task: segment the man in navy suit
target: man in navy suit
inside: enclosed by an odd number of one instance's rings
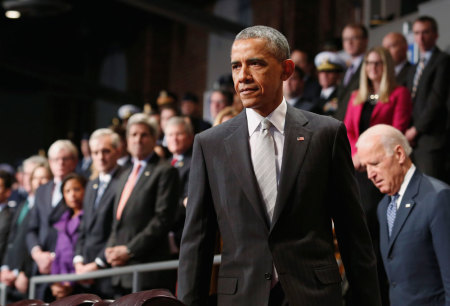
[[[380,225],[380,247],[383,261],[390,285],[390,301],[392,306],[423,305],[450,305],[450,187],[441,181],[425,175],[416,169],[409,156],[412,150],[405,136],[393,127],[386,125],[377,125],[363,132],[357,143],[358,152],[361,162],[367,169],[368,176],[379,190],[386,195],[378,205],[378,217]]]
[[[77,274],[87,273],[98,269],[107,267],[106,259],[104,255],[105,247],[107,241],[111,230],[113,218],[113,207],[117,186],[118,178],[122,170],[117,164],[117,160],[119,156],[120,139],[119,135],[109,129],[103,128],[93,132],[89,140],[90,150],[94,167],[98,172],[98,176],[87,184],[83,205],[84,215],[79,228],[79,236],[76,247],[75,254],[73,261]],[[104,298],[113,296],[111,283],[109,278],[97,279],[90,289]]]

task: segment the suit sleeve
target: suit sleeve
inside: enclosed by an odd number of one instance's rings
[[[429,88],[430,89],[426,96],[426,101],[422,103],[423,107],[420,116],[420,120],[416,120],[413,124],[415,126],[419,133],[426,133],[434,128],[437,119],[447,115],[446,102],[449,84],[450,72],[450,56],[444,56],[438,63],[432,79],[432,83]],[[427,82],[430,80],[422,80]]]
[[[1,220],[2,224],[0,224],[0,264],[3,260],[3,255],[4,255],[7,248],[8,242],[8,236],[10,231],[11,221],[11,214],[9,208],[10,207],[5,207],[2,212],[2,216]]]
[[[218,227],[209,183],[204,154],[200,142],[200,138],[196,136],[193,153],[189,183],[188,202],[186,212],[186,219],[181,243],[180,258],[180,263],[178,273],[178,298],[186,304],[191,306],[198,305],[206,305],[209,291],[210,282],[215,239]]]
[[[359,122],[354,122],[358,120],[355,117],[355,113],[358,106],[354,106],[354,101],[356,96],[358,92],[356,90],[351,96],[351,97],[348,103],[347,109],[344,120],[345,125],[347,129],[347,136],[349,140],[351,147],[351,153],[353,156],[356,152],[356,142],[359,136]]]
[[[362,208],[360,204],[359,192],[354,175],[354,169],[350,155],[349,144],[346,135],[345,125],[341,124],[337,130],[334,143],[332,158],[332,189],[330,192],[335,200],[331,204],[331,212],[335,227],[339,247],[350,286],[354,305],[381,305],[378,283],[376,265],[376,260],[371,240]]]
[[[400,87],[395,91],[397,91],[394,97],[393,97],[395,105],[394,110],[393,117],[392,126],[404,133],[409,126],[411,118],[412,112],[412,105],[411,96],[409,92],[406,87]]]
[[[42,205],[40,204],[38,195],[36,195],[36,200],[35,204],[31,210],[29,212],[30,215],[28,223],[28,230],[26,236],[26,242],[28,251],[31,255],[31,250],[36,246],[40,246],[38,235],[39,231],[40,220],[38,208],[38,205]]]
[[[445,291],[445,305],[450,305],[450,266],[449,262],[450,258],[450,205],[450,189],[445,189],[437,194],[436,201],[433,206],[434,209],[431,211],[430,230],[432,237],[432,242],[438,263],[443,284]]]
[[[157,194],[155,208],[155,214],[143,231],[136,235],[127,245],[131,252],[137,257],[145,256],[146,252],[150,249],[157,247],[162,237],[168,233],[173,220],[179,197],[179,178],[177,170],[172,167],[166,167],[161,173],[158,181]]]

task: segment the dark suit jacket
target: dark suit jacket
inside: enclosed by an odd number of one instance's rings
[[[327,99],[322,98],[319,96],[314,103],[314,107],[311,111],[318,114],[333,116],[335,114],[335,110],[331,109],[327,106],[326,108],[326,103],[331,103],[331,101],[336,101],[337,103],[337,94],[338,88],[335,88],[335,89]]]
[[[6,252],[3,261],[3,265],[7,265],[11,271],[17,269],[24,272],[29,276],[31,272],[32,259],[27,249],[25,240],[28,229],[28,221],[30,214],[30,210],[26,215],[20,224],[17,224],[17,221],[24,205],[29,205],[25,200],[24,202],[20,203],[11,219],[11,223],[10,232],[8,239],[8,244]]]
[[[450,79],[450,56],[436,47],[431,57],[425,67],[422,73],[413,102],[412,124],[417,130],[419,134],[416,140],[416,144],[413,155],[414,161],[419,170],[429,175],[440,178],[443,177],[442,171],[445,154],[445,145],[448,139],[447,128],[447,121],[449,117],[448,111],[446,103],[448,98]],[[408,88],[412,91],[414,76],[416,69],[410,69],[408,81]],[[433,160],[434,164],[430,165]]]
[[[254,173],[250,155],[248,128],[245,110],[229,121],[196,136],[190,178],[186,221],[181,246],[178,285],[178,297],[188,305],[205,305],[209,287],[211,266],[217,227],[224,242],[218,282],[218,305],[267,305],[271,284],[273,264],[275,266],[282,286],[290,305],[341,305],[341,279],[334,255],[331,220],[333,218],[349,280],[356,298],[356,305],[379,305],[379,298],[375,257],[359,199],[345,126],[334,119],[295,109],[288,105],[285,123],[285,137],[282,166],[277,199],[272,224],[270,224]]]
[[[396,76],[396,81],[398,85],[407,87],[408,82],[409,70],[412,69],[413,65],[409,62],[407,61],[403,67],[400,71]]]
[[[337,119],[343,121],[345,117],[348,103],[353,92],[359,88],[359,82],[361,70],[362,62],[352,77],[346,87],[343,83],[339,86],[338,93],[338,108],[334,116]]]
[[[10,231],[11,221],[11,213],[10,208],[7,204],[5,206],[0,213],[0,262],[2,262],[6,249],[7,249],[8,237]]]
[[[79,229],[79,235],[76,247],[75,255],[79,255],[83,256],[84,264],[92,262],[98,257],[106,264],[106,259],[104,255],[104,250],[111,231],[113,219],[113,209],[117,188],[118,180],[123,168],[119,167],[115,172],[101,198],[97,208],[94,208],[95,201],[97,194],[99,183],[99,178],[92,180],[87,184],[85,194],[83,205],[84,214]]]
[[[320,95],[321,89],[321,87],[316,78],[312,77],[313,76],[309,76],[305,79],[304,83],[304,87],[303,96],[306,100],[313,101],[317,99]]]
[[[115,219],[117,208],[123,188],[132,169],[124,171],[118,180],[113,215],[113,225],[111,234],[106,246],[126,245],[134,256],[129,260],[128,265],[165,260],[169,259],[168,232],[172,224],[179,197],[178,174],[176,169],[153,153],[146,167],[139,178],[125,206],[120,220]],[[165,287],[165,272],[142,273],[141,282],[143,288]],[[120,285],[125,288],[131,288],[132,282],[131,274],[112,278],[113,285]]]
[[[399,207],[394,224],[391,237],[388,237],[387,221],[386,212],[391,198],[385,195],[378,207],[378,215],[380,226],[380,247],[383,261],[390,284],[390,300],[392,306],[425,305],[450,305],[450,187],[442,182],[425,175],[416,170],[406,190]]]
[[[28,250],[30,253],[34,246],[40,246],[43,251],[48,251],[53,252],[56,246],[57,232],[53,226],[60,218],[67,208],[66,205],[62,199],[54,208],[51,203],[52,199],[52,193],[55,185],[53,181],[38,187],[35,196],[35,203],[29,214],[30,214],[28,222],[28,231],[26,237],[26,241]]]

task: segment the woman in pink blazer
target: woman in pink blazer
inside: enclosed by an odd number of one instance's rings
[[[411,96],[407,88],[396,84],[393,60],[387,50],[382,47],[376,47],[371,49],[367,52],[361,69],[359,90],[353,92],[349,102],[344,122],[347,128],[347,133],[351,147],[352,155],[354,158],[355,169],[359,169],[359,160],[355,157],[356,149],[355,144],[360,134],[369,127],[381,123],[391,125],[404,133],[409,126],[412,110]]]

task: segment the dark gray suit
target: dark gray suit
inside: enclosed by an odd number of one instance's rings
[[[197,135],[195,139],[190,179],[186,222],[181,246],[178,285],[178,297],[188,305],[205,305],[209,289],[212,259],[217,228],[223,240],[222,262],[218,282],[218,305],[267,305],[273,276],[271,267],[276,266],[282,287],[290,305],[341,305],[341,279],[334,255],[331,220],[333,218],[349,280],[355,294],[355,300],[357,305],[379,305],[379,299],[375,257],[359,199],[345,126],[334,119],[296,109],[288,105],[285,123],[285,136],[282,165],[277,199],[272,223],[270,223],[254,173],[250,153],[247,120],[245,110],[236,117],[216,127]]]
[[[390,284],[390,298],[391,306],[406,306],[421,305],[450,306],[450,187],[442,182],[427,176],[416,170],[411,179],[400,204],[393,227],[391,237],[388,236],[387,216],[387,208],[390,201],[389,197],[385,196],[378,206],[378,215],[380,226],[380,248],[385,268]]]
[[[176,169],[153,153],[146,167],[139,178],[125,206],[120,220],[115,219],[119,200],[124,186],[132,169],[123,172],[118,181],[113,213],[113,224],[111,234],[107,243],[107,247],[125,245],[129,248],[133,256],[126,264],[130,265],[170,259],[167,235],[172,224],[179,197],[178,174]],[[174,287],[175,279],[170,277],[173,271],[164,272],[141,273],[141,281],[142,289]],[[125,275],[112,278],[112,285],[128,289],[132,287],[132,275]]]
[[[426,174],[443,180],[445,176],[445,169],[444,165],[447,154],[445,147],[448,140],[448,130],[449,111],[446,105],[449,93],[450,75],[450,56],[436,47],[424,69],[418,85],[415,97],[413,101],[412,125],[417,129],[416,145],[413,154],[413,160],[418,169]],[[412,91],[414,77],[416,69],[410,69],[408,84],[408,88]]]
[[[338,108],[334,116],[337,119],[343,121],[345,117],[347,108],[352,92],[359,88],[359,82],[362,64],[362,61],[361,63],[356,71],[352,76],[346,87],[342,83],[338,89]]]
[[[2,262],[4,254],[5,254],[7,248],[8,242],[8,237],[10,230],[11,222],[11,218],[12,214],[8,205],[5,205],[0,213],[0,262]]]
[[[407,62],[405,64],[396,76],[396,81],[398,85],[407,87],[408,79],[410,71],[410,68],[411,70],[413,66],[411,63]]]

